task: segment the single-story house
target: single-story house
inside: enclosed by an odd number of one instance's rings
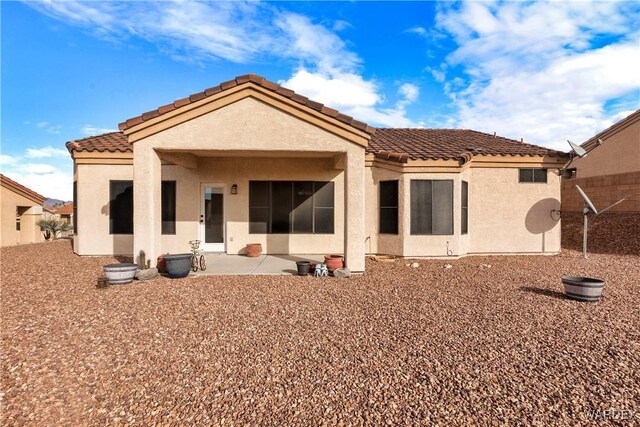
[[[366,253],[412,257],[452,257],[474,254],[554,253],[560,251],[560,225],[551,212],[560,209],[560,169],[567,159],[564,153],[482,132],[453,129],[399,129],[375,128],[254,74],[241,76],[120,123],[120,131],[67,142],[74,164],[75,251],[80,255],[131,254],[154,261],[159,254],[189,251],[188,240],[201,239],[205,250],[241,255],[248,243],[261,243],[266,254],[344,254],[346,264],[353,272],[364,272]]]
[[[580,186],[588,195],[598,209],[603,209],[623,198],[629,196],[627,200],[613,207],[609,212],[617,212],[636,213],[640,212],[640,109],[625,118],[587,140],[581,146],[588,154],[583,157],[574,159],[565,173],[562,185],[562,212],[581,212],[585,204],[576,189],[576,185]]]
[[[44,242],[44,237],[37,223],[42,218],[43,212],[43,204],[46,198],[34,191],[5,176],[0,173],[0,191],[1,223],[0,246],[10,246],[29,243]]]

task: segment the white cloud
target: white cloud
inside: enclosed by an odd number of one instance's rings
[[[72,199],[72,189],[73,179],[71,174],[58,169],[54,168],[47,172],[39,171],[35,172],[23,170],[12,170],[3,172],[11,179],[27,187],[48,198],[53,198],[67,201]]]
[[[55,148],[51,146],[47,146],[40,148],[27,148],[26,153],[26,157],[35,158],[42,158],[61,157],[65,157],[69,155],[67,150],[63,149]]]
[[[378,84],[374,81],[363,77],[361,71],[362,61],[336,33],[350,26],[346,21],[335,21],[332,28],[322,25],[303,15],[284,11],[277,4],[229,2],[164,2],[126,2],[122,3],[100,2],[48,2],[27,4],[50,16],[79,26],[104,38],[117,42],[133,37],[139,37],[155,44],[162,51],[174,59],[185,61],[206,61],[222,59],[238,63],[285,61],[293,64],[293,74],[284,84],[302,94],[372,124],[410,123],[404,112],[405,100],[401,108],[385,107],[385,99]],[[105,130],[87,125],[83,131],[87,134]]]
[[[408,29],[403,32],[407,33],[411,33],[416,34],[420,36],[424,37],[428,36],[429,33],[428,32],[424,27],[417,26]]]
[[[86,125],[82,126],[81,131],[84,135],[91,136],[103,134],[105,133],[116,132],[118,131],[118,129],[108,128],[104,128],[96,127],[90,124],[84,124]]]
[[[41,121],[36,123],[35,122],[35,126],[40,129],[42,129],[51,134],[60,134],[62,127],[62,125],[54,125],[46,121]],[[33,124],[29,121],[26,121],[22,124],[28,125]]]
[[[16,163],[18,159],[16,157],[8,155],[2,154],[0,154],[0,165],[9,165],[14,164]]]
[[[640,54],[637,29],[638,7],[630,3],[599,2],[593,3],[576,2],[532,3],[466,3],[440,9],[436,19],[439,27],[453,36],[459,47],[448,56],[445,73],[457,66],[463,66],[464,75],[446,81],[445,88],[458,110],[456,125],[501,134],[566,151],[565,140],[583,141],[612,123],[607,117],[618,114],[605,108],[608,102],[635,93],[640,95]],[[602,40],[610,40],[602,47]]]

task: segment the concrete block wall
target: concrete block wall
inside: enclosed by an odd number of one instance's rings
[[[609,212],[640,212],[640,171],[627,173],[581,178],[563,179],[562,184],[562,211],[569,212],[577,212],[582,210],[584,204],[575,186],[579,185],[591,199],[597,209],[603,209],[626,196],[631,196],[627,200],[611,209]]]

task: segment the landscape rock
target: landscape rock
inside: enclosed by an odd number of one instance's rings
[[[338,268],[337,270],[336,268],[333,272],[334,277],[339,278],[347,278],[351,277],[351,273],[350,269],[346,268]]]
[[[157,268],[151,268],[147,269],[142,269],[144,270],[139,269],[136,271],[135,278],[142,281],[147,280],[153,279],[159,275],[158,270]]]
[[[413,262],[411,265],[412,268],[419,268],[420,266],[421,265],[417,262]]]
[[[453,267],[451,264],[446,264],[442,267],[445,269],[449,269]]]

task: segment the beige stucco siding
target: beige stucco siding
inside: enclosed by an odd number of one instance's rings
[[[400,220],[404,214],[404,208],[400,200],[403,189],[402,174],[398,172],[375,167],[367,167],[365,171],[366,175],[365,186],[366,211],[365,213],[366,247],[367,253],[376,254],[383,254],[401,256],[403,255],[403,243],[404,223]],[[388,181],[391,180],[398,180],[399,204],[398,210],[399,222],[398,226],[399,230],[397,235],[389,234],[379,234],[379,185],[380,181]]]
[[[44,241],[44,237],[36,223],[41,219],[43,211],[42,207],[34,203],[33,201],[2,186],[0,196],[1,223],[0,246],[10,246],[20,244],[40,242]],[[16,215],[19,209],[21,215],[20,220],[20,231],[16,231]]]
[[[636,172],[640,172],[640,118],[629,125],[615,133],[605,138],[603,144],[589,151],[588,155],[582,158],[577,158],[573,161],[571,167],[577,168],[577,178],[585,178],[595,176],[611,175]]]
[[[76,165],[75,174],[77,182],[77,202],[78,208],[77,233],[74,237],[74,251],[81,255],[131,255],[133,250],[133,235],[109,234],[110,180],[133,180],[133,169],[131,165]]]
[[[560,222],[552,218],[551,210],[560,208],[560,178],[557,173],[557,169],[548,169],[547,174],[547,183],[518,183],[518,169],[496,168],[470,169],[469,192],[469,253],[525,253],[560,252]]]

